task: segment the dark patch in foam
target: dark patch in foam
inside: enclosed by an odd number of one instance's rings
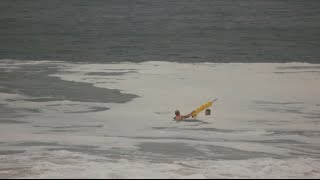
[[[319,151],[320,148],[312,145],[311,146],[307,144],[294,144],[293,146],[289,146],[286,144],[279,144],[275,147],[285,148],[293,151],[295,152],[290,152],[291,156],[299,156],[303,155],[305,156],[318,158],[320,154]]]
[[[318,152],[320,152],[320,147],[312,144],[303,144],[299,145],[299,147],[304,148],[306,148],[317,151]]]
[[[135,72],[139,70],[140,69],[127,68],[129,69],[105,69],[103,70],[112,71],[134,71]]]
[[[65,100],[85,102],[96,102],[107,103],[111,102],[118,103],[124,103],[129,101],[139,96],[131,94],[126,94],[122,93],[118,90],[95,87],[88,83],[85,83],[61,80],[60,78],[56,77],[48,76],[51,74],[59,73],[58,68],[54,65],[47,65],[27,65],[21,66],[21,69],[18,69],[12,72],[0,72],[0,77],[1,85],[5,88],[1,91],[8,93],[21,93],[21,94],[33,97],[38,97],[38,99],[34,99],[31,101],[58,101]]]
[[[84,111],[80,111],[66,112],[64,113],[84,113],[99,112],[108,110],[111,108],[99,107],[91,107],[90,110]]]
[[[67,148],[77,148],[90,149],[99,148],[99,146],[83,145],[67,145],[54,142],[43,142],[32,141],[28,142],[24,142],[15,144],[15,146],[31,147],[44,146],[56,146],[60,148],[62,147]]]
[[[264,101],[254,100],[253,102],[257,104],[267,104],[282,105],[297,104],[303,104],[303,102],[278,102],[268,101]]]
[[[96,84],[107,84],[108,83],[109,84],[113,84],[117,82],[96,82]]]
[[[295,145],[304,144],[308,144],[306,143],[294,140],[288,139],[274,139],[272,140],[242,140],[238,142],[246,142],[261,143],[266,144],[264,143],[275,144],[291,144]]]
[[[255,158],[271,157],[272,158],[280,158],[280,156],[268,153],[261,152],[247,151],[237,149],[233,148],[224,147],[220,146],[208,145],[203,146],[203,147],[208,149],[212,153],[210,158],[213,159],[235,160],[243,160]]]
[[[78,130],[70,129],[66,130],[68,129],[55,129],[51,130],[47,130],[50,132],[57,132],[61,133],[66,132],[67,133],[78,132]]]
[[[296,72],[274,72],[272,73],[279,74],[292,74],[305,73],[320,73],[320,71],[300,71]]]
[[[50,105],[45,105],[49,107],[56,106],[62,106],[64,104],[52,104]]]
[[[320,69],[320,66],[292,66],[290,67],[278,67],[277,69],[285,70],[290,69],[299,70],[303,69],[301,70],[312,69]]]
[[[0,118],[10,119],[15,118],[20,118],[24,116],[24,115],[18,113],[18,111],[22,110],[18,108],[12,108],[5,105],[0,105]]]
[[[86,73],[86,75],[90,75],[105,76],[119,76],[129,73],[136,73],[136,71],[128,71],[124,72],[92,72]]]
[[[292,131],[280,130],[276,130],[272,131],[268,131],[268,132],[274,133],[268,136],[279,135],[296,135],[310,137],[320,137],[320,131],[306,130],[296,130]]]
[[[40,111],[39,109],[29,108],[14,108],[6,106],[6,104],[0,104],[0,123],[12,124],[16,124],[27,123],[23,121],[17,121],[16,119],[22,118],[30,113],[40,113]]]
[[[57,101],[57,99],[53,98],[30,98],[28,99],[23,99],[24,101],[37,102],[46,102],[53,101]]]
[[[162,130],[167,129],[169,128],[167,127],[152,127],[152,129]]]
[[[124,136],[109,136],[105,135],[104,137],[111,137],[122,138],[135,139],[146,140],[144,139],[159,140],[183,140],[198,141],[204,141],[206,140],[193,138],[181,137],[154,137],[138,136],[134,137]]]
[[[17,99],[12,99],[8,98],[10,99],[5,99],[6,102],[11,102],[20,101]]]
[[[225,129],[209,128],[179,128],[179,130],[194,131],[205,131],[216,132],[229,133],[244,132],[241,130],[237,130]],[[161,130],[175,130],[178,128],[170,127],[152,127],[152,129]]]
[[[21,154],[25,152],[24,150],[2,150],[4,151],[0,151],[0,155],[8,155]]]
[[[83,78],[83,80],[110,80],[111,79],[112,81],[113,78],[99,77],[94,77],[90,78]]]
[[[14,120],[8,119],[4,119],[0,118],[0,124],[25,124],[28,122]]]
[[[32,113],[39,113],[42,112],[38,109],[26,108],[25,108],[22,110]]]
[[[57,146],[60,144],[56,143],[41,142],[21,142],[23,143],[14,144],[17,146],[23,146],[25,147],[28,146],[26,147],[31,146]]]
[[[214,128],[197,128],[189,129],[185,128],[182,130],[186,130],[199,131],[204,131],[217,132],[230,133],[241,132],[243,131],[235,130],[220,129]]]
[[[84,125],[78,125],[62,126],[41,126],[35,125],[37,126],[32,126],[34,127],[49,128],[58,129],[62,129],[77,128],[101,128],[105,126],[103,125],[86,125],[88,126]]]
[[[317,113],[305,113],[305,117],[304,115],[303,117],[311,119],[319,119],[320,121],[320,113],[316,112]]]
[[[144,142],[138,145],[140,152],[144,154],[149,153],[153,156],[160,156],[164,158],[182,158],[205,159],[216,159],[235,160],[239,160],[255,158],[267,157],[278,158],[279,156],[272,154],[260,152],[247,151],[226,147],[210,145],[202,145],[192,146],[185,143],[170,143],[148,142]],[[205,151],[202,150],[205,149]]]

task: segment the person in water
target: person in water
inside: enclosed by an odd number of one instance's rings
[[[211,110],[210,109],[206,109],[205,114],[207,116],[211,115]]]
[[[193,111],[190,113],[186,115],[181,115],[179,110],[176,110],[175,113],[176,117],[175,115],[174,120],[179,121],[177,122],[184,120],[182,119],[189,118],[191,116],[194,111]]]

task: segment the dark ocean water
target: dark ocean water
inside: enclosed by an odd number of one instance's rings
[[[202,62],[301,62],[320,63],[320,0],[247,0],[237,1],[223,0],[219,1],[213,0],[163,0],[159,1],[153,0],[0,0],[0,59],[44,60],[59,60],[81,62],[110,62],[131,61],[135,62],[146,61]]]

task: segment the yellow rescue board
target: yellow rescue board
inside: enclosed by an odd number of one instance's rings
[[[212,106],[213,102],[217,100],[216,98],[214,101],[211,101],[206,103],[202,105],[193,112],[192,115],[193,118],[197,116],[200,112],[206,109],[211,106]]]

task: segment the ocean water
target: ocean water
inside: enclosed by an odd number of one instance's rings
[[[316,1],[205,1],[121,1],[74,0],[63,1],[49,0],[12,1],[2,0],[0,7],[0,178],[175,178],[320,178],[320,56],[319,51],[320,3]],[[218,98],[211,108],[212,116],[206,116],[202,113],[179,123],[173,121],[174,112],[177,108],[185,115],[213,98]]]
[[[128,62],[104,64],[60,62],[56,61],[33,61],[1,60],[0,65],[1,69],[0,84],[1,115],[0,120],[0,177],[5,178],[225,178],[319,178],[320,174],[320,130],[320,106],[319,101],[320,65],[305,63],[185,63],[151,61],[139,63]],[[173,121],[174,110],[179,109],[184,115],[202,104],[217,97],[219,98],[211,108],[213,116],[207,117],[202,113],[196,118],[177,123]]]
[[[21,0],[2,0],[0,4],[0,59],[45,60],[57,60],[83,62],[110,62],[129,61],[133,62],[152,61],[198,62],[300,62],[319,63],[320,55],[319,49],[320,43],[320,2],[316,0],[264,0],[260,1],[252,0],[237,1],[227,0],[192,0],[180,1],[164,0],[160,1],[138,0],[89,0],[70,0],[66,1],[58,0],[27,1]]]

